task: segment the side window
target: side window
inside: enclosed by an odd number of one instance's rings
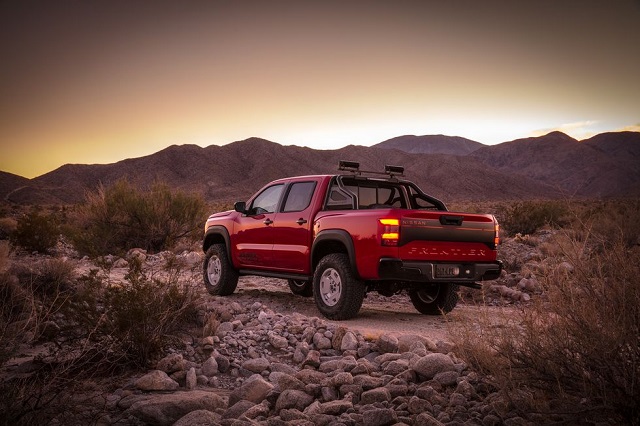
[[[316,186],[316,182],[298,182],[291,185],[284,205],[283,212],[296,212],[305,210],[309,205]]]
[[[326,210],[348,210],[353,209],[352,198],[342,190],[336,186],[332,186],[328,197],[326,203]]]
[[[275,212],[283,190],[285,185],[281,184],[278,184],[269,187],[262,191],[252,202],[250,210],[251,214],[258,214],[271,213]]]

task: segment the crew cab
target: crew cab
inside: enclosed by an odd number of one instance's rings
[[[236,202],[233,210],[211,215],[206,222],[203,243],[205,255],[203,266],[204,283],[210,294],[223,296],[233,294],[241,275],[254,275],[286,279],[292,292],[297,295],[314,298],[318,310],[328,319],[343,320],[357,316],[367,292],[374,291],[388,297],[406,290],[414,307],[423,314],[449,313],[458,303],[458,286],[480,288],[479,281],[497,279],[501,273],[502,264],[497,258],[497,247],[499,243],[499,225],[493,215],[449,212],[443,202],[423,192],[416,184],[404,179],[404,168],[397,166],[385,166],[385,172],[362,171],[358,162],[341,161],[339,165],[340,174],[300,176],[280,179],[267,184],[247,201]]]

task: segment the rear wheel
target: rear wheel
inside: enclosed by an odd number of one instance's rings
[[[313,285],[312,281],[298,280],[292,280],[288,280],[288,284],[292,293],[301,296],[305,297],[309,297],[313,296]]]
[[[206,251],[203,267],[203,272],[204,282],[208,292],[213,295],[217,295],[224,296],[232,294],[235,290],[237,286],[239,275],[237,271],[232,266],[229,260],[226,249],[225,244],[214,244]]]
[[[355,317],[362,305],[366,290],[365,283],[357,279],[353,271],[347,255],[340,253],[333,253],[322,258],[315,271],[313,282],[313,293],[316,305],[322,314],[329,319],[338,320],[343,320]]]
[[[414,306],[420,313],[428,315],[436,315],[451,312],[457,304],[458,298],[458,285],[450,283],[445,283],[441,284],[428,284],[422,285],[418,288],[414,288],[409,291],[410,298]]]

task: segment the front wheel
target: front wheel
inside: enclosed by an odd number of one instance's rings
[[[224,296],[232,294],[236,289],[239,277],[238,273],[232,266],[229,260],[226,249],[225,244],[213,244],[206,252],[203,267],[204,282],[208,292],[213,295],[217,295]]]
[[[422,314],[431,315],[445,314],[451,312],[457,304],[458,298],[458,285],[450,283],[444,283],[442,284],[424,284],[417,288],[414,288],[409,291],[410,298],[415,308]]]
[[[313,293],[316,305],[321,313],[326,317],[333,320],[343,320],[355,317],[362,305],[366,290],[365,284],[356,278],[347,255],[340,253],[333,253],[322,258],[315,270],[313,281]]]
[[[293,280],[289,279],[288,282],[289,287],[293,294],[305,297],[311,297],[313,294],[313,286],[312,281],[298,280]]]

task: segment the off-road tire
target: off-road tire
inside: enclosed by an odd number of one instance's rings
[[[322,314],[329,319],[336,320],[346,320],[356,316],[362,305],[366,290],[365,283],[357,279],[346,254],[334,253],[322,258],[316,268],[313,279],[313,295],[317,307]]]
[[[428,315],[437,315],[449,313],[454,309],[458,301],[458,285],[451,283],[444,283],[440,284],[426,284],[420,287],[409,290],[409,296],[414,306],[420,313]]]
[[[204,283],[208,292],[213,295],[225,296],[233,294],[237,286],[239,275],[237,271],[232,267],[224,244],[213,244],[206,252],[203,264],[203,273]]]
[[[313,296],[313,285],[312,281],[298,280],[293,280],[289,279],[288,282],[289,287],[292,293],[304,297],[309,297]]]

